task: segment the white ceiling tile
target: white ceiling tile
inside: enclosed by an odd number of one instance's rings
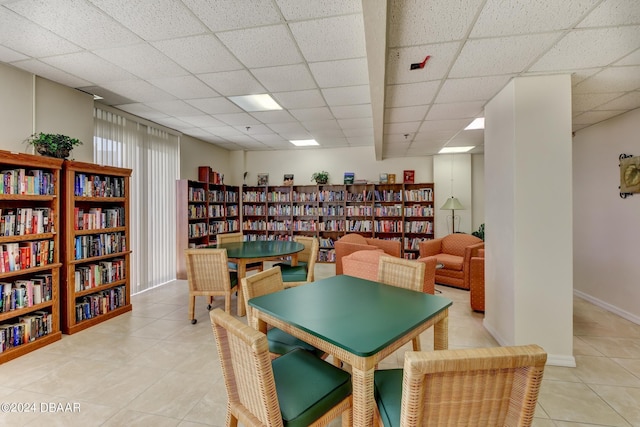
[[[255,135],[263,135],[273,133],[272,130],[265,125],[255,123],[250,125],[234,126],[237,130],[242,132],[255,138]]]
[[[560,35],[556,33],[540,34],[472,40],[467,41],[452,68],[449,77],[471,77],[517,73],[525,69],[532,61],[549,48]]]
[[[318,108],[290,109],[290,114],[300,121],[311,121],[324,120],[335,119],[329,108],[325,107],[320,107]]]
[[[106,82],[122,80],[131,80],[136,79],[134,75],[106,60],[87,51],[80,52],[46,58],[43,58],[43,62],[60,69],[64,69],[78,76],[82,76],[99,85]]]
[[[155,0],[151,2],[123,0],[88,0],[116,19],[132,31],[146,40],[159,40],[202,33],[207,29],[182,2],[170,0]]]
[[[219,114],[241,112],[242,110],[235,104],[227,99],[223,97],[217,97],[213,98],[191,99],[185,101],[191,105],[206,113],[211,114]]]
[[[282,22],[282,18],[277,10],[274,6],[272,0],[253,0],[249,1],[227,0],[208,1],[196,0],[182,0],[195,14],[199,19],[213,31],[216,32],[241,28],[274,24]]]
[[[373,136],[358,136],[354,137],[350,137],[346,138],[350,146],[371,146],[374,144],[374,140]]]
[[[640,9],[637,0],[604,0],[581,22],[579,23],[578,27],[587,27],[610,26],[636,24],[640,24]]]
[[[328,105],[332,107],[335,106],[362,104],[371,104],[370,90],[368,85],[357,86],[334,88],[330,88],[322,89],[322,93]]]
[[[578,115],[573,118],[573,123],[578,124],[595,124],[621,114],[625,112],[623,109],[619,111],[596,111],[586,112]]]
[[[326,104],[319,90],[306,90],[302,91],[284,92],[271,94],[282,107],[288,109],[309,108],[325,106]]]
[[[348,139],[343,137],[333,137],[325,138],[321,137],[318,139],[316,139],[320,145],[321,148],[342,148],[346,146],[351,145]],[[367,144],[370,145],[372,144]]]
[[[366,56],[363,20],[361,14],[353,14],[309,21],[295,22],[288,24],[303,55],[308,62],[314,62],[353,58]]]
[[[362,104],[360,105],[334,106],[331,107],[331,111],[332,111],[335,117],[349,118],[353,118],[372,117],[372,109],[371,104]]]
[[[637,108],[640,104],[640,91],[634,91],[619,97],[596,108],[598,110],[631,110]]]
[[[263,144],[255,140],[255,139],[248,135],[242,134],[238,135],[228,136],[225,138],[230,142],[235,143],[241,145],[245,145],[249,147],[251,147],[262,146]]]
[[[308,136],[308,132],[299,122],[284,122],[282,123],[267,123],[267,126],[277,133],[281,134],[281,135],[286,133],[290,134],[295,133],[300,133]]]
[[[640,88],[640,66],[632,66],[628,67],[615,67],[607,68],[576,85],[573,89],[573,93],[592,93],[615,92],[622,92],[634,90]]]
[[[413,137],[413,134],[392,133],[394,134],[384,134],[384,140],[385,144],[397,144],[405,146],[405,149],[409,145]]]
[[[315,18],[353,13],[362,11],[361,0],[316,0],[309,2],[302,2],[299,0],[275,0],[286,20],[312,19]]]
[[[374,134],[373,129],[374,128],[371,127],[367,128],[351,128],[343,129],[343,131],[344,135],[348,137],[367,136],[373,136]]]
[[[640,49],[637,49],[637,50],[623,58],[619,61],[614,64],[614,65],[618,66],[631,65],[640,65]]]
[[[447,79],[437,95],[435,102],[440,103],[460,102],[481,100],[487,101],[504,88],[513,76],[507,75],[503,76],[491,76],[460,79]]]
[[[474,145],[482,144],[484,140],[484,130],[464,130],[459,133],[452,139],[448,142],[447,146],[470,146]]]
[[[289,114],[286,110],[277,110],[273,111],[255,112],[251,113],[252,116],[261,122],[266,124],[277,123],[283,123],[296,122],[296,119]]]
[[[285,143],[290,144],[290,143],[279,135],[270,131],[272,133],[257,135],[253,135],[253,138],[261,142],[266,144],[281,143]]]
[[[368,84],[368,71],[366,58],[350,59],[313,63],[309,64],[312,73],[320,87],[323,88],[351,86]]]
[[[122,81],[107,82],[101,85],[105,88],[121,96],[136,100],[144,103],[171,100],[175,99],[175,97],[150,84],[146,81],[130,80]]]
[[[429,140],[445,141],[449,140],[455,136],[461,130],[459,129],[455,130],[439,130],[421,131],[416,133],[414,137],[415,141],[431,141]]]
[[[221,137],[225,138],[238,136],[242,136],[244,134],[237,129],[231,126],[222,126],[218,127],[208,127],[202,128],[212,134]]]
[[[192,128],[192,125],[183,121],[176,117],[169,117],[165,118],[154,119],[157,123],[170,128],[181,132]]]
[[[253,69],[252,72],[256,78],[265,88],[271,92],[285,92],[312,89],[317,87],[306,65],[302,64],[288,65],[283,66]]]
[[[433,105],[427,115],[427,120],[457,119],[465,117],[468,118],[472,118],[477,116],[483,111],[483,102],[468,102],[464,103],[438,104]]]
[[[200,74],[197,77],[213,88],[218,92],[225,96],[259,94],[266,93],[266,89],[252,76],[245,70]]]
[[[342,129],[359,128],[373,128],[373,118],[354,118],[352,119],[339,119],[338,122]]]
[[[429,106],[425,105],[419,106],[402,107],[394,108],[385,108],[385,123],[398,122],[406,122],[423,120]]]
[[[570,28],[601,0],[567,0],[559,1],[537,0],[488,0],[474,25],[470,37],[475,38],[555,31]]]
[[[460,41],[459,42],[447,43],[413,46],[389,49],[387,60],[386,80],[388,84],[410,83],[441,79],[446,76],[457,53],[461,45]],[[416,63],[421,63],[428,56],[430,56],[426,63],[424,68],[411,70],[411,64]]]
[[[66,72],[42,62],[34,59],[15,62],[12,65],[36,75],[47,76],[48,79],[73,88],[83,87],[92,85],[93,83]]]
[[[155,120],[161,118],[166,118],[169,116],[165,113],[162,113],[144,104],[140,103],[134,103],[130,104],[125,104],[115,105],[119,109],[125,111],[137,116],[149,118],[151,120]]]
[[[335,128],[333,129],[316,129],[310,132],[313,137],[318,141],[325,141],[339,139],[344,139],[346,135],[346,132],[339,128]]]
[[[179,118],[183,121],[197,127],[209,127],[222,126],[226,125],[222,122],[209,115],[197,115],[193,116],[180,116]]]
[[[420,132],[425,132],[427,133],[435,131],[452,131],[456,132],[465,127],[473,120],[466,118],[465,119],[441,120],[427,120],[423,122],[420,128]]]
[[[80,47],[49,31],[5,8],[0,8],[0,40],[3,45],[19,53],[29,56],[38,58],[48,56],[59,55],[83,50]]]
[[[236,59],[216,37],[210,34],[204,34],[190,37],[180,38],[153,42],[152,45],[190,72],[196,74],[238,70],[243,68],[242,64]]]
[[[182,99],[205,98],[210,98],[219,96],[219,94],[200,80],[193,76],[187,76],[173,77],[149,80],[150,83],[175,96]]]
[[[409,84],[393,85],[387,86],[385,103],[387,107],[402,107],[430,104],[433,100],[440,83],[439,81],[433,81],[431,82],[413,83]]]
[[[302,120],[302,125],[309,131],[313,133],[314,131],[331,130],[341,130],[341,127],[335,119],[328,120],[303,121]]]
[[[192,106],[181,100],[169,100],[171,101],[149,102],[146,104],[153,109],[167,114],[173,116],[184,116],[197,115],[201,113],[199,110]]]
[[[57,0],[37,1],[9,2],[6,7],[35,22],[71,42],[88,49],[102,48],[142,42],[140,38],[90,3],[83,0]]]
[[[259,124],[260,122],[249,114],[242,112],[243,113],[222,114],[218,114],[214,117],[219,120],[229,125],[236,126],[250,126]]]
[[[0,45],[0,62],[10,63],[16,61],[28,59],[29,57],[13,50],[7,47]]]
[[[563,38],[531,67],[531,71],[564,70],[578,68],[589,68],[606,66],[622,58],[637,49],[640,44],[640,25],[627,27],[584,29],[572,31]]]
[[[602,105],[616,98],[620,97],[624,93],[618,92],[616,93],[591,93],[581,94],[577,93],[572,95],[572,111],[575,115],[576,112],[582,112],[593,109],[598,106]]]
[[[412,134],[416,133],[421,123],[422,122],[417,121],[413,122],[407,122],[389,123],[385,125],[384,132],[386,134]]]
[[[484,0],[430,0],[426,6],[424,0],[390,0],[388,7],[389,30],[388,47],[394,47],[424,44],[426,40],[431,43],[440,42],[447,42],[462,39],[469,29],[479,9]]]
[[[246,66],[250,68],[255,68],[294,64],[304,62],[288,30],[286,25],[274,25],[264,27],[250,28],[219,33],[217,35],[225,46]]]
[[[138,44],[127,46],[96,50],[94,51],[97,55],[131,73],[143,79],[148,79],[177,76],[186,75],[187,71],[156,49],[147,44]]]

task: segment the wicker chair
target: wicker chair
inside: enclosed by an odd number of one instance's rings
[[[547,356],[543,349],[536,345],[486,348],[455,350],[443,350],[432,352],[405,352],[404,369],[397,369],[376,371],[374,380],[377,424],[383,423],[385,427],[398,426],[530,426],[533,418]]]
[[[216,239],[216,243],[219,247],[220,244],[236,242],[244,242],[244,236],[240,231],[235,233],[227,233],[217,234]],[[246,271],[253,271],[251,270],[259,271],[263,270],[263,262],[257,262],[255,263],[250,263],[246,265]],[[237,271],[237,264],[233,262],[228,263],[230,271]]]
[[[296,349],[272,361],[269,354],[267,339],[265,335],[219,309],[210,311],[211,321],[228,398],[226,422],[225,426],[236,426],[239,422],[245,426],[301,426],[324,426],[342,414],[342,426],[350,425],[352,416],[351,377],[347,372],[337,368],[301,349]]]
[[[378,281],[385,284],[418,292],[423,292],[425,271],[425,264],[414,260],[409,260],[384,255],[379,258],[378,271]],[[414,351],[420,351],[421,349],[419,337],[415,337],[412,341]]]
[[[230,313],[231,299],[232,292],[237,290],[238,294],[237,303],[237,312],[239,316],[241,312],[242,295],[240,287],[235,287],[238,283],[237,278],[237,273],[228,271],[228,262],[226,249],[189,249],[185,250],[188,284],[189,282],[189,318],[192,324],[196,324],[195,313],[195,304],[196,296],[205,296],[209,297],[209,304],[206,308],[211,309],[211,305],[214,296],[225,296],[225,311]]]
[[[249,299],[284,290],[285,289],[279,265],[274,267],[241,279],[241,284],[245,301],[246,311],[248,324],[258,330],[257,320],[253,315],[253,309],[248,303]],[[326,358],[326,353],[299,339],[277,328],[269,328],[266,335],[268,340],[269,348],[272,358],[275,358],[290,351],[295,348],[302,348],[322,358]]]
[[[319,244],[318,239],[314,237],[298,236],[294,236],[294,241],[298,242],[306,246],[302,251],[298,253],[298,265],[294,266],[286,262],[275,264],[281,268],[282,279],[286,288],[297,286],[314,281],[314,273],[315,265],[319,250]]]

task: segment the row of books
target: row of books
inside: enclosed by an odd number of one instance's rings
[[[120,177],[93,175],[88,175],[80,173],[75,174],[74,191],[75,196],[88,197],[124,197],[124,178]]]
[[[40,241],[34,241],[7,243],[0,245],[0,273],[22,270],[46,265],[54,262],[54,240],[42,240]]]
[[[243,192],[243,202],[266,202],[266,193],[262,191],[246,191],[248,192]]]
[[[74,243],[75,255],[75,259],[77,260],[124,252],[126,251],[126,236],[122,233],[100,233],[102,234],[92,235],[77,236]]]
[[[125,260],[121,258],[115,258],[108,261],[102,261],[98,263],[76,267],[74,276],[75,282],[75,291],[77,292],[94,288],[121,280],[125,278]]]
[[[199,219],[197,218],[203,219],[207,217],[207,209],[205,205],[194,205],[192,204],[187,206],[188,214],[188,218],[191,219]]]
[[[5,209],[0,208],[0,236],[12,236],[37,234],[54,232],[53,223],[50,219],[52,215],[51,209],[46,207],[35,207],[37,208],[23,207],[25,208]]]
[[[210,223],[209,230],[209,235],[213,235],[221,233],[236,232],[239,230],[239,220],[230,219],[223,221],[215,221]]]
[[[89,212],[84,212],[84,208],[76,207],[74,209],[74,228],[77,230],[91,230],[118,227],[123,227],[125,222],[125,211],[123,207],[105,208],[94,207],[89,209]]]
[[[228,191],[214,190],[209,192],[208,201],[211,203],[238,203],[238,193],[236,192]]]
[[[48,301],[52,299],[52,274],[44,274],[32,277],[28,279],[20,279],[13,282],[0,282],[0,312],[8,312],[14,310],[33,306]]]
[[[334,249],[330,249],[328,250],[323,250],[319,251],[317,260],[320,262],[336,262],[336,256],[335,251]]]
[[[406,250],[416,251],[419,250],[419,244],[424,241],[425,241],[430,239],[424,238],[411,238],[405,237],[403,243],[405,251]]]
[[[0,173],[0,194],[42,195],[50,195],[54,194],[54,174],[38,169],[29,169],[19,168],[17,169],[5,170]]]
[[[266,209],[264,205],[248,205],[244,204],[243,207],[243,214],[245,215],[258,216],[262,216],[266,215]]]
[[[75,307],[76,313],[76,322],[80,322],[86,320],[105,314],[118,308],[126,305],[126,293],[125,286],[123,285],[83,297],[77,302]]]
[[[188,224],[188,235],[190,239],[203,237],[208,235],[209,225],[203,222],[199,222],[197,223],[192,223]]]
[[[48,334],[53,331],[53,317],[51,313],[44,311],[37,311],[32,314],[18,317],[18,323],[10,323],[0,324],[0,353],[15,347],[34,341],[39,338]]]
[[[230,205],[226,206],[220,205],[209,205],[208,216],[211,218],[217,217],[232,216],[238,216],[239,209],[237,205]]]
[[[201,188],[189,187],[188,190],[188,201],[191,202],[200,202],[205,203],[206,201],[206,193],[205,189]]]

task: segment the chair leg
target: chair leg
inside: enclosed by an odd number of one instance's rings
[[[190,295],[189,298],[189,320],[193,321],[191,322],[193,323],[195,316],[195,302],[196,296],[194,295]]]
[[[231,293],[227,293],[225,296],[225,312],[229,314],[231,314]]]
[[[412,340],[413,344],[413,351],[421,351],[420,337],[416,337]]]

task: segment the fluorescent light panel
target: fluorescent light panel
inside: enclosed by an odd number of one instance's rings
[[[465,129],[465,130],[484,129],[484,119],[482,116],[481,118],[477,118],[472,121]]]
[[[290,140],[290,141],[293,145],[300,146],[315,146],[319,145],[317,141],[314,139],[309,139],[307,140]]]
[[[461,146],[457,147],[443,147],[439,152],[439,154],[458,153],[462,153],[467,152],[476,147],[474,146]]]
[[[232,96],[227,98],[244,110],[248,112],[264,111],[281,110],[282,108],[269,94],[259,94],[258,95]]]

